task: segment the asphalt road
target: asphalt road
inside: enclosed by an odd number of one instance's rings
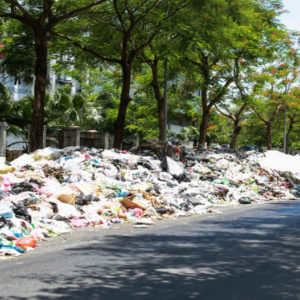
[[[15,259],[0,261],[0,299],[90,299],[213,299],[232,300],[263,299],[300,299],[300,201],[295,202],[242,206],[227,210],[223,214],[179,219],[173,221],[161,222],[149,228],[137,229],[130,226],[123,226],[109,230],[83,229],[43,243],[37,250]]]

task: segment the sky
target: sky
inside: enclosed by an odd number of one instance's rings
[[[282,0],[282,2],[286,10],[287,8],[288,12],[282,15],[281,18],[282,23],[286,25],[289,29],[300,31],[300,0]]]

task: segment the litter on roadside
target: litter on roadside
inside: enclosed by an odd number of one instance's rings
[[[35,248],[39,241],[70,232],[72,228],[95,227],[110,228],[113,224],[134,223],[136,228],[143,228],[153,224],[154,220],[167,219],[198,214],[219,213],[216,207],[255,203],[281,199],[296,200],[300,194],[300,157],[287,155],[274,151],[269,151],[264,154],[253,152],[224,152],[216,150],[206,151],[161,144],[158,143],[148,147],[135,149],[135,153],[125,151],[93,149],[74,147],[60,149],[46,148],[30,154],[25,154],[12,162],[10,166],[4,165],[0,168],[0,255],[17,256]]]

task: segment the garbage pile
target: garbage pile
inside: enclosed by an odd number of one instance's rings
[[[263,169],[258,162],[266,156],[255,152],[233,153],[215,150],[211,151],[201,151],[170,145],[165,149],[162,144],[157,144],[145,148],[141,147],[133,149],[135,153],[125,151],[93,149],[78,147],[70,147],[63,149],[46,148],[30,154],[24,154],[9,165],[0,166],[0,255],[8,255],[17,256],[36,247],[38,241],[69,232],[73,228],[80,228],[90,226],[108,228],[114,223],[134,222],[136,227],[146,227],[158,219],[209,213],[214,211],[216,207],[224,205],[235,205],[279,199],[296,199],[299,195],[298,186],[287,173],[280,174],[269,166]]]

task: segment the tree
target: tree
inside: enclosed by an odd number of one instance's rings
[[[195,66],[195,72],[199,72],[201,76],[198,89],[201,89],[202,113],[202,118],[200,126],[199,146],[205,143],[211,108],[221,101],[238,74],[237,66],[237,62],[242,59],[253,59],[256,55],[257,59],[266,53],[260,48],[260,44],[267,39],[265,36],[270,28],[277,28],[274,12],[277,9],[274,1],[247,1],[249,0],[227,2],[215,0],[207,2],[202,6],[200,11],[194,8],[187,16],[191,21],[189,26],[183,27],[183,32],[182,37],[183,45],[188,41],[186,60],[190,63],[188,72],[191,72],[191,66]]]
[[[8,122],[9,126],[9,131],[16,134],[21,132],[26,135],[26,130],[30,122],[31,112],[32,112],[31,108],[32,104],[31,97],[28,97],[25,99],[15,101],[11,92],[4,84],[0,84],[0,119],[4,119]]]
[[[242,79],[245,83],[246,81],[246,77],[242,74],[241,69],[247,72],[247,65],[245,67],[246,61],[242,59],[238,59],[236,62],[236,75],[234,79],[235,83],[235,88],[231,88],[232,94],[231,92],[232,101],[229,103],[223,100],[217,105],[216,103],[215,107],[221,114],[233,121],[233,130],[230,143],[230,149],[235,149],[237,141],[238,136],[242,129],[241,123],[243,115],[245,110],[249,104],[248,97],[245,93],[243,87],[241,83]],[[248,63],[252,63],[249,60]],[[247,83],[249,87],[249,82]]]
[[[284,41],[286,47],[280,49],[278,54],[274,56],[275,61],[270,64],[266,63],[265,67],[260,72],[253,75],[253,79],[255,83],[254,89],[255,95],[253,95],[256,103],[252,108],[260,120],[264,122],[266,126],[267,140],[267,149],[272,149],[272,125],[279,113],[283,108],[288,106],[291,99],[290,92],[293,85],[297,80],[298,76],[297,70],[299,66],[299,61],[297,51],[290,47],[291,42],[289,39]]]
[[[185,9],[176,14],[176,18],[170,19],[161,33],[155,37],[149,46],[145,48],[143,53],[141,56],[141,61],[146,63],[150,67],[152,75],[151,85],[157,104],[157,112],[159,135],[159,140],[164,141],[164,125],[166,117],[164,111],[164,94],[169,91],[162,90],[163,86],[165,87],[165,72],[167,72],[167,80],[171,82],[180,76],[179,74],[182,70],[179,59],[172,54],[179,51],[178,47],[180,47],[178,29],[181,28],[177,25],[180,23],[185,22],[185,13],[189,10]]]
[[[270,103],[259,103],[259,106],[266,112],[264,116],[261,112],[259,112],[255,107],[251,107],[257,115],[259,119],[265,123],[266,127],[267,148],[268,150],[272,149],[272,125],[273,123],[276,119],[280,111],[284,108],[284,104],[279,101],[274,106],[273,104],[271,108],[268,104]]]
[[[60,126],[64,127],[73,125],[77,125],[84,129],[85,121],[91,113],[87,104],[86,100],[87,96],[83,93],[80,92],[72,95],[70,86],[62,86],[57,88],[53,94],[46,94],[45,109],[46,115],[45,120],[47,125],[54,126]]]
[[[164,92],[168,91],[162,91],[162,84],[166,78],[162,79],[162,71],[170,73],[169,71],[165,70],[167,61],[167,56],[166,52],[172,52],[170,45],[172,45],[172,40],[167,38],[166,36],[160,37],[158,39],[164,39],[164,50],[162,51],[153,43],[151,43],[144,53],[142,60],[150,67],[152,75],[151,85],[157,104],[157,112],[159,135],[159,140],[163,141],[165,137],[164,136],[164,126],[166,117],[164,111]],[[178,76],[178,72],[173,72],[172,77]],[[156,43],[161,43],[161,40]],[[166,42],[169,42],[167,46]]]
[[[89,9],[106,1],[106,0],[93,1],[83,0],[75,0],[66,2],[62,0],[58,1],[51,0],[37,1],[31,0],[27,1],[9,0],[0,0],[0,18],[4,18],[17,21],[31,29],[34,41],[35,61],[35,68],[34,73],[35,77],[33,109],[32,116],[30,134],[30,147],[32,151],[42,147],[43,137],[44,113],[44,100],[46,89],[46,85],[48,69],[48,54],[49,42],[53,31],[58,24],[67,20]]]
[[[224,104],[222,105],[221,103],[220,107],[216,106],[215,106],[218,111],[223,115],[233,121],[233,132],[231,138],[230,145],[230,149],[235,149],[236,147],[237,138],[242,129],[241,122],[242,118],[242,114],[246,108],[247,107],[247,103],[245,102],[241,102],[239,106],[237,106],[235,110],[232,110]],[[222,111],[221,107],[222,108],[224,109]]]
[[[154,53],[153,58],[153,59],[145,57],[145,59],[146,63],[150,66],[152,74],[152,79],[151,84],[157,102],[158,112],[158,120],[159,136],[159,140],[163,141],[164,139],[164,122],[165,118],[164,111],[164,95],[161,91],[159,76],[159,66],[160,60],[158,55]],[[153,51],[153,47],[151,47],[152,49],[151,50]]]
[[[1,83],[0,84],[0,119],[6,119],[10,116],[12,109],[12,95],[10,91],[6,86]]]
[[[296,124],[300,122],[300,112],[299,108],[300,102],[300,87],[296,87],[292,89],[288,95],[289,99],[289,103],[287,109],[288,111],[287,116],[289,123],[289,124],[286,135],[286,146],[285,153],[288,153],[288,151],[290,144],[290,137],[295,125]]]
[[[122,88],[118,113],[115,123],[115,131],[114,148],[121,148],[124,132],[127,108],[132,99],[131,91],[132,75],[132,71],[137,56],[151,43],[154,38],[162,29],[163,23],[172,17],[185,6],[189,2],[186,0],[167,1],[155,0],[150,0],[120,1],[114,0],[107,3],[101,10],[90,13],[79,25],[82,29],[84,23],[86,26],[85,31],[79,41],[74,34],[78,35],[78,22],[72,22],[72,29],[70,32],[70,26],[61,28],[61,32],[58,36],[68,41],[73,45],[79,48],[94,57],[107,62],[115,66],[120,65],[122,72]]]
[[[2,22],[0,34],[0,39],[2,43],[2,47],[0,50],[0,71],[4,77],[3,82],[6,82],[9,78],[9,80],[13,80],[17,83],[21,83],[32,84],[34,80],[34,68],[35,64],[34,51],[34,41],[32,31],[30,28],[21,23],[14,21],[8,21]]]

